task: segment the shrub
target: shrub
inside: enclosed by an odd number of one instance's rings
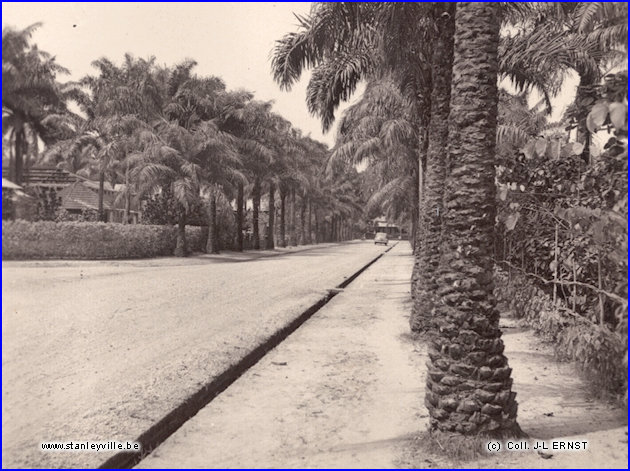
[[[522,319],[536,331],[540,336],[554,344],[556,354],[559,358],[574,361],[590,383],[602,390],[621,396],[627,388],[627,364],[623,361],[627,351],[627,338],[607,328],[595,324],[560,304],[555,305],[549,295],[522,275],[512,273],[510,277],[504,271],[496,269],[495,274],[495,295],[500,303],[504,303],[515,316]]]
[[[64,209],[60,209],[56,215],[55,222],[69,222],[73,221],[78,222],[95,222],[99,221],[99,214],[98,210],[90,209],[85,209],[78,213],[70,213]]]
[[[13,199],[13,191],[6,189],[2,191],[2,220],[9,220],[15,218],[15,205]]]
[[[32,222],[21,220],[2,222],[2,259],[106,259],[141,258],[172,255],[176,241],[176,227],[170,226],[131,225],[96,222],[63,222],[41,221]],[[205,244],[203,228],[190,226],[186,228],[189,251],[201,251]]]

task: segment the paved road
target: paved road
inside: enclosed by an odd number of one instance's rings
[[[320,298],[325,293],[386,249],[368,242],[356,242],[252,260],[241,257],[204,257],[181,261],[174,259],[120,262],[51,262],[37,263],[3,262],[3,424],[3,467],[96,466],[109,456],[102,453],[42,453],[37,445],[44,440],[132,440],[183,400]]]
[[[412,438],[427,426],[427,414],[423,402],[426,354],[422,343],[414,344],[409,335],[408,318],[410,306],[409,279],[413,261],[409,244],[400,244],[372,266],[296,331],[183,426],[136,467],[145,468],[395,468]]]

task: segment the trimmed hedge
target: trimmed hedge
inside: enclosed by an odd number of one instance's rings
[[[107,259],[142,258],[172,255],[176,244],[177,227],[172,226],[130,225],[96,222],[63,222],[41,221],[31,222],[23,220],[2,221],[2,259]],[[207,234],[207,228],[190,226],[186,228],[188,251],[204,251]]]
[[[549,295],[535,285],[523,275],[512,273],[511,277],[498,267],[495,271],[495,288],[494,293],[498,301],[507,305],[517,318],[521,318],[542,337],[554,344],[556,355],[561,359],[575,361],[580,370],[585,374],[585,378],[599,389],[620,396],[627,392],[627,338],[589,321],[561,305],[555,305]]]

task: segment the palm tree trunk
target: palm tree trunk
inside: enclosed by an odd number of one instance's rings
[[[253,207],[253,249],[258,250],[260,249],[259,219],[260,197],[260,180],[257,176],[254,181],[252,197]]]
[[[289,229],[290,233],[289,236],[290,240],[289,242],[291,246],[298,246],[297,239],[297,226],[296,228],[297,219],[296,200],[295,189],[291,189],[290,198],[290,220]]]
[[[269,182],[269,204],[268,223],[267,244],[266,248],[269,250],[275,249],[274,238],[275,209],[275,188],[273,182]]]
[[[14,172],[14,181],[18,186],[23,184],[24,156],[25,150],[25,134],[23,126],[15,133],[15,148],[14,163],[15,167]]]
[[[176,245],[174,255],[178,257],[185,257],[188,253],[186,237],[185,231],[186,223],[186,216],[185,212],[180,209],[180,213],[178,217],[177,234]]]
[[[99,177],[98,203],[98,210],[99,220],[106,223],[106,218],[104,210],[104,192],[105,174],[104,170],[100,172]]]
[[[431,316],[433,301],[433,295],[436,291],[435,275],[440,259],[441,227],[443,212],[443,192],[446,169],[449,114],[453,57],[453,44],[455,24],[455,3],[441,3],[433,9],[438,32],[433,48],[432,59],[432,85],[430,117],[426,163],[426,172],[423,176],[423,210],[419,215],[416,226],[422,228],[422,248],[416,252],[417,271],[413,280],[414,284],[411,291],[414,292],[412,313],[410,317],[410,326],[413,331],[427,331]]]
[[[238,183],[237,190],[237,251],[242,252],[243,250],[243,208],[244,192],[243,183]]]
[[[497,84],[498,62],[497,54],[500,23],[500,6],[495,3],[464,3],[457,3],[455,39],[449,122],[449,173],[444,191],[446,212],[443,219],[441,261],[438,273],[438,293],[440,300],[435,306],[435,320],[432,324],[428,352],[429,357],[425,403],[429,411],[431,428],[444,431],[505,437],[520,432],[516,421],[517,405],[511,388],[512,382],[499,327],[499,317],[493,292],[493,268],[492,253],[496,207],[495,168],[495,149],[498,95]]]
[[[210,197],[209,207],[208,230],[208,236],[206,248],[206,253],[213,254],[219,253],[218,240],[217,214],[216,203],[216,195],[212,194]]]
[[[127,162],[127,166],[125,172],[125,204],[122,224],[129,224],[129,217],[130,211],[131,197],[129,187],[129,165]]]
[[[417,184],[413,189],[417,192],[414,196],[415,207],[413,208],[416,224],[414,238],[414,263],[411,280],[411,297],[415,300],[419,277],[423,268],[420,262],[420,254],[423,249],[423,240],[424,236],[422,227],[418,222],[420,215],[424,210],[424,204],[423,200],[424,194],[426,157],[428,152],[428,147],[429,141],[427,132],[422,132],[422,137],[419,148],[418,154],[418,164],[416,168]],[[430,99],[425,99],[424,103],[427,107],[424,111],[421,120],[422,123],[421,128],[429,127],[430,118]],[[415,302],[412,306],[412,312],[411,317],[415,316],[414,312],[417,305]]]
[[[306,243],[308,244],[312,244],[312,204],[310,198],[306,201],[308,201],[308,207],[307,228],[307,239]]]
[[[280,191],[280,199],[281,203],[280,214],[280,243],[281,247],[287,247],[286,232],[286,220],[285,222],[286,214],[286,194],[285,190],[281,186]]]
[[[300,211],[300,244],[304,245],[307,243],[306,240],[306,200],[304,196],[301,198]]]

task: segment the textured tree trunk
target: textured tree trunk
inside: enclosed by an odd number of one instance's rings
[[[260,181],[257,176],[254,181],[253,189],[252,193],[253,213],[253,249],[258,250],[260,249],[259,219],[260,197],[260,192],[261,190],[260,185]]]
[[[24,128],[20,128],[15,134],[15,150],[14,161],[15,167],[14,172],[14,181],[18,186],[23,184],[24,156],[25,152],[25,144],[26,138]]]
[[[218,242],[217,212],[216,209],[216,197],[213,193],[210,198],[209,207],[209,215],[208,234],[208,238],[206,248],[206,253],[212,254],[219,253]]]
[[[106,218],[104,210],[104,194],[105,172],[101,171],[99,175],[99,179],[98,202],[98,210],[99,220],[106,223]]]
[[[315,235],[315,244],[317,244],[320,242],[319,227],[319,212],[316,206],[315,209]]]
[[[498,61],[497,55],[500,21],[500,6],[495,3],[462,3],[457,4],[455,40],[449,125],[449,165],[450,169],[445,188],[445,208],[441,262],[437,275],[439,301],[436,305],[435,327],[431,328],[428,352],[429,357],[425,403],[429,411],[431,428],[443,431],[496,436],[510,436],[521,432],[516,422],[517,406],[515,395],[511,390],[512,382],[499,327],[499,317],[493,292],[493,268],[492,253],[496,208],[495,167],[495,148],[498,95],[497,86]]]
[[[412,218],[415,218],[416,222],[414,238],[414,265],[412,270],[411,285],[411,297],[415,300],[418,285],[417,281],[420,275],[421,266],[420,261],[420,253],[423,249],[423,228],[418,222],[419,216],[424,210],[423,196],[424,198],[425,172],[426,158],[428,150],[428,134],[427,130],[430,120],[430,96],[423,98],[422,115],[420,120],[422,132],[419,145],[418,166],[416,167],[417,177],[417,184],[415,187],[416,194],[414,195],[415,201]],[[415,316],[414,312],[417,305],[414,301],[412,305],[412,312],[411,316]]]
[[[129,187],[129,166],[127,162],[125,173],[125,204],[122,224],[129,224],[130,205],[131,201],[131,197]]]
[[[243,218],[244,186],[243,188],[243,183],[239,183],[237,187],[237,225],[237,251],[242,252],[243,250],[243,227],[244,223]]]
[[[300,243],[303,245],[307,244],[306,239],[306,199],[304,196],[301,198],[300,211]]]
[[[280,199],[281,203],[280,212],[280,243],[281,247],[287,247],[286,232],[286,220],[285,222],[286,214],[286,193],[285,191],[281,186],[280,191]]]
[[[443,192],[446,173],[451,80],[453,59],[453,43],[455,24],[455,3],[442,3],[434,8],[434,13],[438,34],[434,41],[432,57],[432,72],[431,115],[428,132],[428,145],[426,161],[426,171],[423,176],[423,210],[419,215],[418,226],[422,228],[422,249],[417,251],[416,256],[417,270],[412,288],[414,304],[410,318],[410,326],[413,331],[426,332],[432,316],[433,298],[437,288],[435,277],[440,258],[441,228],[443,213]]]
[[[267,242],[266,249],[271,250],[275,248],[274,237],[275,210],[275,188],[273,182],[269,182],[269,200],[268,225]]]
[[[289,236],[290,240],[289,242],[291,246],[298,246],[297,239],[297,218],[296,199],[295,190],[291,188],[290,195],[290,222],[289,229],[290,233]]]
[[[177,232],[176,245],[174,255],[178,257],[185,257],[188,253],[186,237],[185,231],[186,223],[186,216],[184,212],[180,211],[178,218]]]
[[[334,214],[331,218],[330,227],[330,242],[335,242],[335,218]]]
[[[308,244],[312,244],[313,243],[312,232],[312,204],[310,198],[308,200],[308,206],[307,227],[307,239],[306,243]]]

